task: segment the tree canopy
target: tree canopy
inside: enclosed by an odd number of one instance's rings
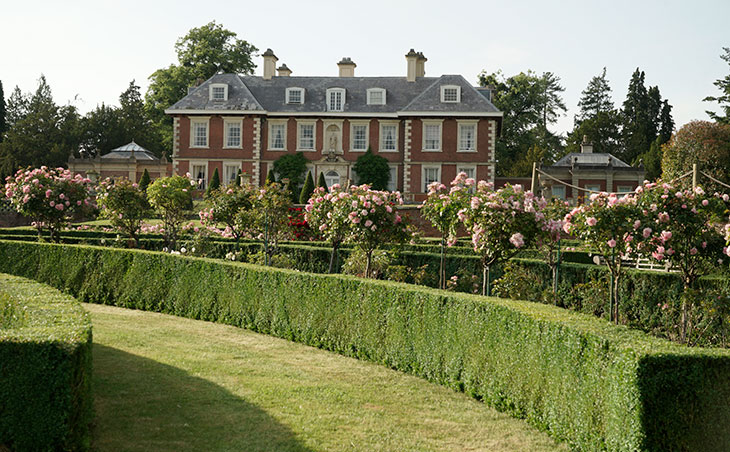
[[[489,74],[483,71],[479,77],[479,85],[492,87],[492,102],[504,113],[501,137],[496,144],[497,175],[522,176],[522,169],[528,165],[531,169],[532,162],[517,163],[527,157],[528,150],[536,146],[543,151],[544,160],[552,160],[562,151],[562,141],[559,135],[555,134],[548,129],[567,110],[561,95],[564,89],[560,84],[560,78],[549,71],[539,75],[529,70],[507,78],[500,71]]]
[[[366,152],[358,157],[353,167],[353,169],[357,175],[357,184],[368,184],[374,190],[386,190],[390,177],[390,171],[387,159],[381,156],[373,154],[369,146]]]
[[[256,66],[251,57],[259,50],[244,40],[237,38],[237,34],[212,21],[200,27],[194,28],[176,42],[175,46],[178,62],[165,68],[158,69],[149,78],[150,84],[145,97],[147,111],[159,135],[164,149],[172,149],[172,119],[164,111],[187,94],[188,88],[209,78],[220,71],[232,73],[250,74]]]
[[[727,124],[730,124],[730,73],[723,78],[717,80],[713,83],[720,91],[722,95],[716,96],[709,96],[704,99],[704,101],[711,102],[718,102],[722,113],[719,114],[708,110],[707,113],[713,120]],[[724,53],[719,57],[730,65],[730,47],[724,47],[723,49]]]

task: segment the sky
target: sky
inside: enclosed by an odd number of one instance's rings
[[[73,103],[84,114],[101,103],[118,105],[118,97],[133,78],[145,93],[151,73],[176,62],[174,43],[191,29],[214,20],[264,52],[268,47],[297,75],[338,75],[337,62],[345,55],[357,62],[356,76],[406,76],[406,54],[411,47],[427,56],[426,75],[460,74],[476,85],[479,73],[501,70],[507,77],[524,71],[552,72],[560,78],[568,111],[551,129],[564,134],[572,129],[578,100],[589,81],[606,67],[616,107],[624,101],[631,73],[638,67],[646,73],[646,86],[658,85],[663,97],[669,99],[677,127],[695,119],[708,119],[705,110],[717,110],[716,104],[702,102],[703,97],[720,94],[713,82],[729,74],[730,68],[720,57],[723,47],[730,47],[729,0],[662,1],[642,0],[582,1],[497,0],[469,1],[380,1],[357,2],[337,1],[189,1],[127,0],[123,2],[99,0],[31,1],[0,1],[0,76],[7,99],[15,85],[25,92],[34,91],[40,74],[45,74],[57,104]],[[262,59],[256,55],[256,74],[261,75]]]

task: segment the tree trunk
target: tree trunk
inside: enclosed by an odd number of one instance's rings
[[[439,284],[439,289],[445,289],[445,261],[445,255],[444,257],[445,249],[445,237],[443,234],[442,237],[440,251],[441,252],[440,259]]]
[[[613,285],[612,289],[614,293],[614,318],[615,324],[619,324],[619,290],[618,292],[619,286],[619,275],[617,274],[613,279]]]
[[[366,251],[366,263],[365,276],[366,278],[370,278],[370,273],[371,261],[372,251],[368,251],[367,253]]]
[[[482,296],[491,296],[491,291],[490,270],[490,266],[485,264],[483,266],[482,290]]]
[[[339,242],[335,241],[334,241],[332,245],[331,257],[330,258],[328,273],[330,274],[334,273],[334,269],[337,257]]]

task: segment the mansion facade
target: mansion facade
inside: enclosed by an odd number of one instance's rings
[[[328,185],[356,183],[357,177],[352,168],[357,158],[369,149],[388,160],[390,168],[389,190],[400,190],[408,201],[424,200],[428,184],[437,180],[447,184],[462,170],[470,177],[495,182],[495,144],[501,127],[502,113],[490,102],[490,90],[473,86],[460,75],[425,76],[425,56],[412,50],[406,55],[407,69],[403,77],[355,77],[356,64],[347,57],[338,62],[339,77],[295,77],[285,64],[276,69],[277,58],[269,48],[263,55],[263,76],[217,74],[189,91],[188,95],[165,111],[174,118],[173,171],[177,174],[191,173],[203,190],[217,168],[223,183],[234,181],[240,169],[245,179],[261,185],[275,161],[283,155],[302,152],[309,162],[308,167],[315,181],[322,172]]]

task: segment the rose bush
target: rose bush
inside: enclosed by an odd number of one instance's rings
[[[93,207],[93,200],[90,195],[91,180],[63,168],[50,168],[43,166],[39,168],[18,170],[14,176],[6,177],[5,195],[13,207],[19,214],[32,219],[40,240],[44,228],[49,230],[51,240],[60,242],[60,231],[76,213]]]
[[[141,190],[137,184],[125,179],[114,181],[108,178],[98,184],[97,191],[97,202],[103,217],[108,218],[113,227],[132,238],[135,243],[135,247],[139,247],[139,234],[141,230],[142,221],[150,216],[152,211],[145,192]]]

